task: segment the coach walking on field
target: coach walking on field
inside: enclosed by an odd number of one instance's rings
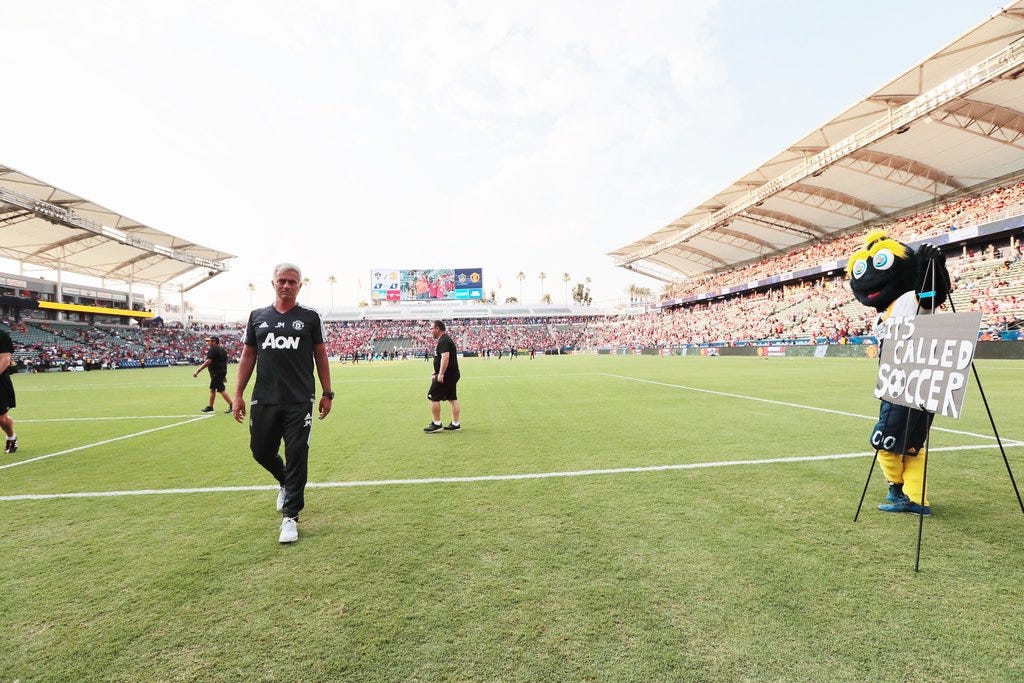
[[[439,320],[432,323],[431,333],[437,344],[433,362],[434,372],[427,396],[433,420],[422,430],[426,433],[435,433],[439,431],[460,431],[460,405],[457,399],[457,385],[460,375],[456,345],[446,332],[445,324]],[[440,401],[449,401],[453,418],[448,426],[442,426]]]
[[[241,422],[246,414],[244,391],[255,368],[257,376],[251,398],[250,445],[254,459],[272,474],[280,485],[276,508],[283,514],[279,542],[284,543],[296,542],[299,512],[303,509],[313,408],[316,390],[313,374],[314,363],[323,393],[318,405],[319,419],[324,419],[330,412],[334,397],[321,317],[317,311],[297,303],[296,298],[301,288],[301,269],[293,264],[283,263],[274,267],[272,284],[276,294],[274,304],[251,312],[244,332],[244,346],[239,362],[237,385],[233,403],[235,421]],[[283,461],[278,451],[283,438],[286,456]]]

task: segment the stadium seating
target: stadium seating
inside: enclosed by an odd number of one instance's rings
[[[326,323],[328,355],[344,358],[421,357],[434,351],[428,322],[435,319],[452,320],[449,331],[463,352],[495,355],[514,349],[560,352],[578,348],[591,349],[673,347],[685,345],[740,344],[769,341],[792,343],[839,342],[869,334],[876,314],[852,299],[843,274],[825,275],[811,281],[782,283],[767,289],[720,297],[722,288],[845,258],[860,244],[860,233],[796,249],[790,253],[666,288],[669,296],[714,292],[715,296],[683,306],[645,312],[634,308],[623,314],[578,316],[565,306],[503,307],[472,306],[372,307],[344,314]],[[36,321],[0,322],[12,334],[19,366],[41,369],[149,367],[203,362],[208,334],[219,333],[231,359],[241,353],[241,325],[219,326],[217,330],[174,327],[134,327]],[[962,255],[946,254],[954,288],[950,301],[957,311],[981,311],[988,339],[1016,339],[1024,320],[1024,249],[1019,238],[1000,237],[989,243],[962,249]],[[1016,183],[981,196],[963,197],[947,205],[901,218],[886,227],[891,235],[909,242],[1001,218],[1024,214],[1024,183]]]

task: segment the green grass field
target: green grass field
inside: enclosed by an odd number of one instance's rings
[[[184,368],[17,376],[19,452],[0,461],[0,607],[0,681],[159,680],[352,680],[365,681],[1018,680],[1024,678],[1024,613],[1019,606],[1024,577],[1024,520],[973,380],[962,420],[936,419],[928,473],[933,516],[925,521],[920,573],[913,571],[918,517],[876,512],[886,487],[877,466],[859,522],[852,521],[871,461],[866,440],[876,412],[873,361],[848,359],[546,357],[463,361],[463,432],[425,435],[429,366],[422,361],[334,366],[335,410],[314,428],[306,506],[296,545],[277,544],[276,484],[249,456],[247,430],[221,411],[203,417],[207,383]],[[1024,478],[1024,421],[1019,400],[1024,364],[981,360],[978,368],[1015,475]]]

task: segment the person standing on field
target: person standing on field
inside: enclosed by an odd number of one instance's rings
[[[426,433],[434,433],[440,431],[460,431],[460,405],[457,399],[457,384],[460,378],[456,345],[446,332],[445,324],[440,320],[432,322],[431,333],[437,343],[434,358],[434,372],[427,396],[433,420],[422,430]],[[442,426],[440,401],[449,401],[453,418],[448,426]]]
[[[18,440],[14,428],[14,422],[9,413],[16,405],[14,388],[11,379],[14,370],[13,351],[14,353],[13,341],[8,333],[0,328],[0,427],[6,435],[5,454],[14,454],[18,449]]]
[[[321,316],[316,310],[299,304],[296,299],[302,285],[301,269],[292,263],[280,263],[273,270],[274,304],[251,312],[245,329],[233,407],[235,420],[241,423],[246,415],[244,392],[254,369],[257,375],[250,402],[250,446],[254,459],[271,473],[280,486],[276,508],[283,516],[279,539],[280,543],[292,543],[298,539],[297,525],[304,502],[310,440],[316,389],[313,373],[314,366],[323,392],[318,404],[318,417],[322,420],[330,413],[334,396]],[[277,451],[283,439],[285,455],[283,460]]]
[[[205,361],[197,369],[192,376],[196,377],[204,369],[209,369],[210,381],[209,403],[201,412],[213,412],[217,393],[228,403],[227,413],[233,413],[232,401],[226,391],[226,381],[228,358],[226,350],[220,344],[220,339],[217,335],[205,338],[210,345],[207,352]]]

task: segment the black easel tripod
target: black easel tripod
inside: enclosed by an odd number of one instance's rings
[[[921,312],[921,299],[930,298],[934,301],[948,300],[952,312],[956,313],[955,306],[949,294],[950,284],[945,278],[938,278],[935,263],[936,255],[928,259],[922,283],[930,283],[930,291],[924,292],[918,295],[919,299],[917,313]],[[975,364],[972,358],[971,364],[972,372],[976,382],[992,428],[994,437],[1001,453],[1010,480],[1022,512],[1024,514],[1024,504],[997,428]],[[914,410],[926,414],[925,454],[930,453],[930,436],[933,414],[926,411],[922,405],[917,408],[908,410],[903,432],[905,440]],[[858,520],[878,455],[880,449],[876,448],[853,522]],[[924,516],[922,511],[918,516],[918,529],[914,572],[919,572]],[[922,481],[922,492],[927,491],[928,456],[924,462]],[[936,298],[937,287],[945,287],[946,297]],[[928,307],[933,311],[937,306]],[[888,432],[887,425],[883,432]],[[925,499],[922,495],[922,505]],[[903,448],[907,445],[904,441]]]

